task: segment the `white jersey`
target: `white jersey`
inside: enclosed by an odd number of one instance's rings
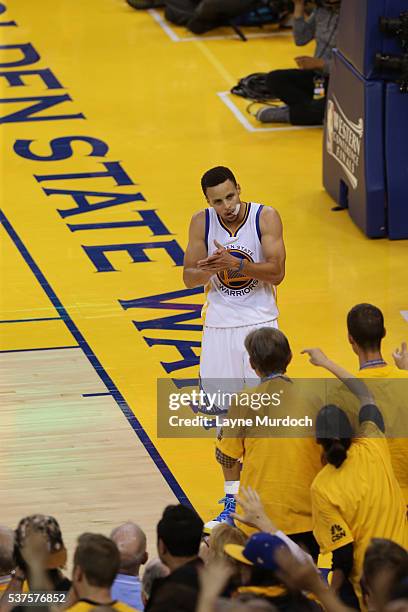
[[[206,302],[203,309],[204,326],[222,328],[248,326],[277,319],[278,313],[275,297],[276,293],[275,287],[268,283],[249,277],[235,269],[230,269],[212,276],[206,287]],[[209,256],[216,252],[215,240],[226,247],[234,256],[256,263],[265,261],[262,250],[259,218],[263,205],[255,203],[247,203],[244,217],[241,223],[234,233],[229,230],[213,208],[206,208],[205,238]]]

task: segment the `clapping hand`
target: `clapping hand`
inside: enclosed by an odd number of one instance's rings
[[[215,274],[224,270],[234,268],[238,268],[240,263],[240,259],[234,256],[222,245],[216,240],[213,241],[217,249],[211,256],[197,262],[197,266],[200,270],[211,272]]]

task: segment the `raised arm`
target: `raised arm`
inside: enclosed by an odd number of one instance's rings
[[[201,211],[192,217],[189,232],[189,240],[184,259],[183,281],[187,288],[193,288],[204,285],[208,282],[213,273],[197,268],[197,262],[207,257],[207,247],[205,241],[205,211]]]
[[[332,373],[335,376],[356,396],[362,406],[373,403],[373,397],[363,380],[354,376],[341,366],[329,359],[320,348],[307,348],[301,351],[301,354],[307,354],[309,357],[310,363],[318,367],[321,367]]]

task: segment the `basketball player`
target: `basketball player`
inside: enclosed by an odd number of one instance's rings
[[[195,214],[191,220],[188,246],[185,254],[183,279],[187,288],[206,285],[206,302],[203,309],[203,334],[200,364],[200,376],[201,386],[207,395],[221,389],[223,393],[240,391],[252,378],[252,385],[258,383],[259,379],[250,365],[244,342],[247,335],[257,327],[277,327],[278,311],[276,301],[276,286],[282,282],[285,274],[285,249],[280,216],[274,208],[240,200],[241,190],[231,170],[220,166],[208,170],[201,179],[201,187],[210,207]],[[238,492],[239,481],[225,481],[225,510],[214,520],[222,522],[234,511],[235,498],[231,497]],[[217,405],[213,413],[225,411],[227,405]]]

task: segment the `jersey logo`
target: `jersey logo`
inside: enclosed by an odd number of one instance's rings
[[[245,288],[251,283],[252,279],[241,272],[235,269],[227,269],[217,274],[219,281],[227,288],[236,290]],[[239,259],[243,259],[250,262],[253,262],[253,260],[248,254],[241,251],[237,249],[229,249],[229,253],[238,258]]]
[[[339,525],[336,524],[331,526],[331,536],[332,542],[336,542],[346,536],[345,530]]]

